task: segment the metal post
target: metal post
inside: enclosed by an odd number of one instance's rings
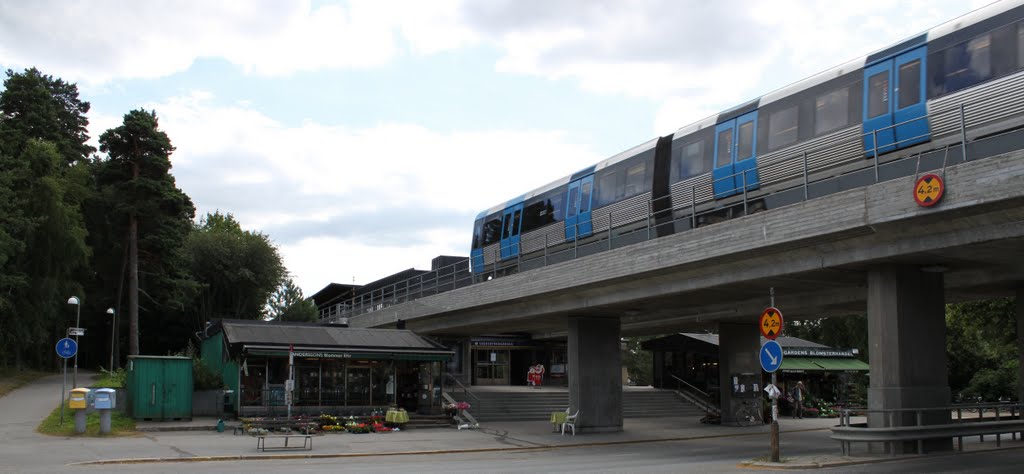
[[[76,345],[79,349],[75,351],[74,362],[73,386],[77,388],[77,380],[78,358],[78,352],[80,352],[79,338],[78,331],[76,331],[75,339]],[[81,301],[76,299],[76,323],[75,327],[76,329],[80,328],[80,313]]]
[[[771,462],[780,462],[779,435],[778,412],[778,401],[777,397],[772,397],[772,416],[770,440],[771,450]],[[773,386],[777,384],[777,373],[772,371],[771,378],[771,382]]]
[[[115,344],[116,312],[112,307],[107,310],[107,314],[111,314],[112,318],[111,340],[111,344],[110,363],[109,369],[112,373],[114,369],[114,352]]]
[[[647,240],[651,240],[651,219],[653,212],[653,202],[648,200],[647,230]]]
[[[878,155],[877,134],[877,130],[872,130],[873,143],[873,147],[874,165],[873,163],[875,178],[875,183],[879,182],[879,168]]]
[[[613,211],[609,210],[608,215],[608,250],[612,250],[612,212]],[[648,230],[648,240],[650,239],[650,235]],[[649,220],[648,225],[649,227]]]
[[[965,163],[967,160],[967,153],[966,149],[967,143],[965,119],[965,105],[961,103],[960,108],[960,129],[962,148],[962,158]]]
[[[695,194],[696,184],[691,187],[691,229],[695,229],[696,227],[695,201]]]
[[[809,199],[808,182],[808,162],[807,153],[805,150],[802,155],[803,155],[803,177],[804,199],[806,201]]]
[[[744,215],[745,217],[748,213],[747,190],[746,173],[745,171],[741,173],[742,177],[743,193],[743,207]]]
[[[546,232],[544,235],[544,243],[543,262],[544,266],[547,266],[548,248],[549,242],[548,235]]]
[[[66,368],[67,364],[67,359],[63,357],[63,378],[61,396],[61,404],[60,421],[59,426],[63,426],[64,412],[65,403],[66,383],[66,378],[67,372]]]

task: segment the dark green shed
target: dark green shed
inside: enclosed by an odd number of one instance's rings
[[[188,357],[168,356],[128,356],[128,388],[130,415],[136,419],[159,420],[186,420],[192,418],[193,364],[192,359]]]

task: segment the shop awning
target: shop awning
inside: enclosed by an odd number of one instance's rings
[[[832,371],[869,371],[869,365],[855,358],[815,358],[810,360],[815,364],[821,366],[823,370]]]
[[[855,358],[818,358],[796,357],[785,357],[780,368],[783,371],[869,371],[869,365]]]
[[[784,357],[779,370],[786,371],[820,371],[825,369],[813,363],[810,358],[800,357]]]

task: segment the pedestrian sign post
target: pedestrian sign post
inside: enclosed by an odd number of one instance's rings
[[[762,345],[760,352],[760,362],[762,367],[765,372],[773,373],[780,367],[783,359],[783,355],[781,346],[777,341],[769,340]]]
[[[762,336],[770,340],[774,340],[781,333],[783,326],[783,317],[781,311],[774,307],[769,307],[763,311],[759,319],[759,328]]]
[[[57,354],[61,357],[65,359],[73,357],[77,352],[77,344],[74,339],[68,338],[63,338],[57,342],[56,349]]]
[[[67,359],[75,356],[78,348],[75,340],[70,338],[63,338],[58,341],[55,347],[57,354],[64,359],[63,370],[63,380],[61,394],[61,404],[60,427],[63,423],[64,413],[64,396],[66,392],[66,373]]]

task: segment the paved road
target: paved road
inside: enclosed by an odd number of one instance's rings
[[[259,458],[254,438],[210,431],[176,431],[147,433],[124,437],[52,437],[34,433],[37,424],[60,400],[61,377],[47,377],[0,399],[0,472],[201,472],[317,472],[341,470],[376,472],[735,472],[741,470],[740,463],[768,455],[768,428],[763,426],[743,428],[705,425],[688,418],[626,418],[623,432],[571,436],[554,433],[545,421],[492,423],[478,430],[412,429],[394,433],[331,434],[315,438],[313,451],[266,453],[274,458]],[[835,420],[821,419],[781,420],[782,456],[800,464],[840,461],[838,444],[830,439],[828,428]],[[1008,466],[1019,466],[1022,451],[1004,450],[988,454],[932,457],[888,463],[839,467],[838,472],[934,471],[933,464],[949,471],[987,469],[998,472]],[[121,464],[89,464],[98,461],[150,458],[156,462]],[[195,420],[192,426],[210,427],[216,420]],[[1004,442],[1004,445],[1024,446],[1024,441]]]

